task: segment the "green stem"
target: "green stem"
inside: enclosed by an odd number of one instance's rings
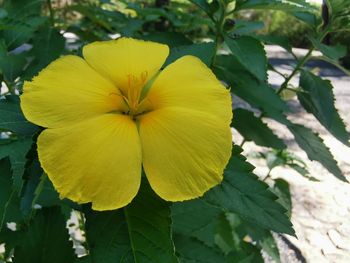
[[[269,169],[269,170],[267,174],[262,180],[262,181],[266,181],[270,176],[270,172],[271,174],[272,169]]]

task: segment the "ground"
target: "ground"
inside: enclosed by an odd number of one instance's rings
[[[275,235],[282,252],[281,256],[282,262],[339,263],[350,262],[350,184],[339,181],[317,162],[306,161],[311,175],[319,180],[319,182],[310,181],[290,169],[277,168],[272,171],[272,178],[283,178],[289,182],[292,196],[293,207],[292,214],[292,222],[296,231],[297,238],[286,236]],[[332,137],[318,122],[314,117],[303,110],[295,97],[288,102],[292,109],[292,113],[289,119],[296,123],[300,123],[318,132],[335,157],[348,180],[350,180],[350,149]],[[321,76],[332,81],[336,100],[336,105],[349,130],[350,126],[350,78],[336,68],[326,63],[318,61],[312,61],[307,64],[308,67],[318,68]],[[287,74],[292,71],[293,59],[282,49],[275,46],[267,46],[266,50],[271,63],[280,71]],[[273,121],[265,120],[279,137],[283,138],[291,150],[304,160],[307,160],[306,154],[298,147],[289,131],[283,126]],[[249,161],[257,167],[255,171],[259,176],[265,176],[268,172],[265,163],[261,160],[249,156],[255,151],[266,151],[266,148],[258,147],[251,143],[245,143],[244,149]],[[277,86],[284,81],[277,73],[269,72],[269,81],[273,86]],[[305,54],[305,50],[296,49],[297,56]],[[240,142],[240,135],[234,133],[235,141]],[[290,82],[297,86],[298,76]],[[242,106],[241,102],[237,101],[236,105]]]

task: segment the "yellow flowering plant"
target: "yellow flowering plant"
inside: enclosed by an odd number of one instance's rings
[[[304,64],[311,58],[313,49],[319,50],[327,61],[346,71],[337,61],[345,54],[343,46],[327,46],[321,41],[343,21],[346,0],[329,1],[328,21],[321,17],[320,9],[306,2],[250,0],[176,1],[71,1],[5,0],[0,12],[0,262],[31,263],[107,263],[111,262],[200,263],[264,262],[261,252],[276,262],[281,261],[274,233],[297,236],[290,220],[292,210],[291,195],[287,181],[269,176],[276,166],[291,168],[312,181],[305,162],[287,149],[288,145],[270,129],[265,120],[271,119],[280,123],[291,132],[296,142],[311,159],[319,162],[338,179],[347,181],[332,154],[319,136],[310,129],[294,122],[285,97],[294,99],[336,138],[349,147],[349,135],[342,119],[335,108],[332,84],[305,68]],[[235,19],[251,9],[268,9],[281,10],[308,24],[310,28],[310,50],[302,59],[295,56],[289,41],[282,36],[261,35],[255,32],[260,23]],[[297,60],[289,76],[277,71],[268,59],[264,48],[266,43],[280,45]],[[268,172],[262,179],[254,173],[254,166],[246,159],[246,141],[263,147],[255,155],[265,159]],[[277,90],[273,89],[268,76],[273,71],[284,79]],[[300,74],[299,88],[290,87],[291,78]]]

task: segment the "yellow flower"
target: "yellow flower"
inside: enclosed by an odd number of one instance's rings
[[[152,189],[163,199],[171,201],[182,201],[202,196],[207,190],[221,182],[223,172],[231,153],[231,98],[229,92],[200,60],[192,56],[185,56],[161,70],[169,52],[168,46],[162,44],[126,38],[116,40],[92,43],[83,48],[83,58],[71,55],[65,56],[53,62],[30,82],[24,83],[24,91],[21,97],[21,107],[27,119],[36,124],[47,128],[40,135],[37,142],[39,158],[42,166],[62,198],[68,198],[79,203],[91,202],[94,210],[108,210],[120,208],[130,203],[137,193],[140,185],[142,165]]]

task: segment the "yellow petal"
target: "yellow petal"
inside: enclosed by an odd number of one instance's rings
[[[110,210],[119,208],[124,206],[131,202],[139,189],[141,177],[141,150],[139,137],[135,123],[128,116],[116,114],[106,114],[65,128],[47,129],[41,133],[38,139],[38,149],[39,159],[42,166],[62,198],[68,198],[79,203],[83,203],[92,202],[93,209],[98,210]]]
[[[25,82],[24,87],[24,92],[21,98],[21,107],[27,119],[34,123],[44,127],[50,127],[52,128],[61,127],[100,115],[100,114],[112,111],[124,110],[125,104],[118,89],[109,80],[104,78],[94,70],[81,58],[77,56],[65,56],[51,63],[48,67],[43,70],[30,82]]]
[[[174,201],[180,201],[195,198],[203,195],[207,190],[221,182],[224,169],[229,159],[231,153],[232,137],[229,125],[226,121],[208,113],[184,108],[169,107],[145,114],[140,119],[139,134],[140,132],[143,160],[143,166],[147,177],[152,187],[157,194],[165,200]]]
[[[143,85],[155,75],[160,69],[169,53],[169,49],[168,46],[158,43],[128,38],[121,38],[116,40],[97,42],[84,46],[83,51],[83,56],[92,67],[105,76],[113,80],[126,97],[128,94],[128,89],[131,84],[136,84],[131,82],[136,82],[141,85]]]
[[[231,97],[229,92],[216,78],[209,68],[197,58],[192,56],[184,56],[168,66],[161,72],[154,82],[146,97],[146,99],[151,106],[152,109],[158,109],[166,107],[181,107],[209,113],[229,122],[232,118],[231,107]]]

